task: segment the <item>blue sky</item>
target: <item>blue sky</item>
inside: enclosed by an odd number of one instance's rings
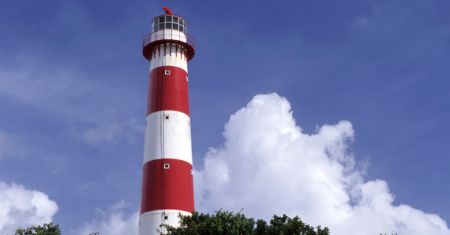
[[[448,171],[450,151],[448,140],[450,113],[450,65],[450,14],[450,2],[437,0],[317,1],[126,1],[28,1],[0,1],[0,130],[0,182],[21,184],[27,189],[42,191],[58,204],[59,210],[53,219],[66,231],[77,229],[117,202],[125,202],[126,213],[133,213],[139,206],[148,67],[141,51],[141,37],[150,32],[150,19],[162,13],[161,7],[166,4],[189,21],[189,33],[196,39],[196,56],[189,65],[191,111],[194,164],[201,171],[203,158],[210,147],[222,146],[224,125],[232,114],[245,105],[257,94],[275,92],[289,100],[295,118],[306,133],[313,133],[323,124],[334,124],[341,120],[349,120],[355,131],[355,139],[350,148],[359,167],[366,169],[365,180],[382,179],[388,182],[396,204],[403,203],[427,212],[437,214],[446,221],[450,222],[450,210],[448,206],[450,175]]]

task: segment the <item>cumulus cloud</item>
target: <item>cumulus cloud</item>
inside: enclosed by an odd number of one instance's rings
[[[268,219],[274,214],[298,215],[308,223],[329,226],[335,235],[393,233],[413,235],[434,234],[450,234],[447,223],[437,215],[426,213],[407,205],[396,205],[386,182],[382,180],[364,181],[362,172],[355,167],[355,161],[348,149],[354,139],[354,129],[349,121],[341,121],[333,125],[323,125],[311,134],[305,133],[295,121],[288,100],[276,94],[256,95],[245,107],[231,116],[225,127],[224,136],[225,140],[222,146],[211,149],[205,157],[202,169],[195,172],[197,210],[212,212],[221,208],[234,211],[244,210],[249,216]]]
[[[107,211],[99,210],[96,218],[89,222],[85,223],[83,227],[71,232],[72,235],[81,235],[90,234],[94,232],[97,232],[101,234],[114,235],[123,235],[125,234],[134,235],[138,234],[138,223],[139,217],[138,213],[132,213],[130,214],[125,212],[125,206],[124,202],[120,202],[111,207]]]
[[[32,225],[36,225],[51,222],[54,215],[58,210],[57,204],[48,197],[45,193],[37,191],[30,190],[21,185],[3,183],[5,182],[0,182],[0,234],[13,234],[18,227],[26,227]]]

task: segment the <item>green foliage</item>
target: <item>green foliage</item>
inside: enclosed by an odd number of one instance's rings
[[[25,228],[20,228],[16,230],[15,235],[61,235],[61,232],[59,228],[59,225],[55,225],[51,223],[49,224],[45,224],[42,226],[34,226],[24,229]]]
[[[212,234],[219,235],[329,235],[329,229],[320,227],[315,228],[302,222],[298,216],[291,218],[285,215],[281,216],[274,216],[269,224],[263,220],[258,220],[256,221],[252,218],[246,218],[243,214],[237,213],[237,214],[220,210],[213,215],[194,212],[191,216],[181,216],[181,220],[180,227],[176,228],[167,225],[163,225],[167,230],[167,234],[172,235],[208,235]]]

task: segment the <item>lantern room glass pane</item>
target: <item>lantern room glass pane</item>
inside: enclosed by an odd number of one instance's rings
[[[165,17],[166,21],[167,22],[172,22],[172,16],[167,16]]]
[[[165,20],[164,16],[160,16],[159,19],[159,23],[161,23],[165,22]]]
[[[166,25],[164,23],[160,23],[159,26],[159,30],[161,30],[165,28],[164,26]]]
[[[169,23],[166,23],[165,25],[165,29],[171,29],[172,28],[171,25],[173,24]]]
[[[173,21],[174,23],[178,23],[178,17],[174,16],[173,17]]]

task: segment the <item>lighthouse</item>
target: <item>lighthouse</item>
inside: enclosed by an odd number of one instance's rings
[[[194,210],[192,153],[188,87],[189,78],[188,73],[188,61],[192,59],[195,53],[194,46],[187,33],[187,22],[181,17],[173,14],[171,10],[164,6],[165,14],[155,17],[152,21],[152,29],[150,34],[144,37],[143,44],[143,54],[150,64],[147,113],[146,118],[142,189],[139,225],[139,235],[165,234],[166,230],[159,225],[165,224],[177,227],[179,223],[179,214],[190,215]]]

